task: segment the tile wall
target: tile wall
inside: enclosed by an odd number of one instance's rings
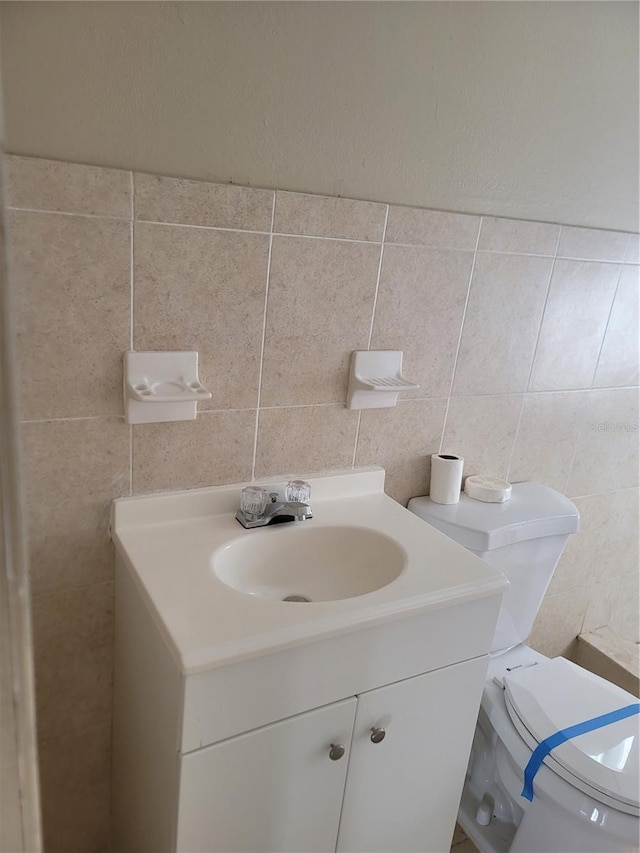
[[[40,744],[47,853],[95,853],[108,850],[113,613],[113,552],[107,530],[110,501],[116,496],[242,481],[278,473],[299,474],[376,463],[387,468],[387,492],[401,502],[428,491],[430,453],[447,450],[465,456],[466,472],[545,481],[575,499],[584,523],[566,551],[538,618],[531,643],[546,654],[562,654],[580,631],[607,625],[638,639],[638,235],[466,215],[175,179],[12,156],[7,158],[10,260],[15,296],[30,531]],[[203,383],[214,392],[195,422],[128,426],[123,419],[121,356],[129,349],[198,349]],[[394,409],[357,412],[344,409],[350,352],[365,348],[405,350],[405,374],[421,384]]]

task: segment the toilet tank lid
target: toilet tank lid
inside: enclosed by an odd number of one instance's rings
[[[487,551],[522,541],[556,535],[575,533],[579,527],[579,513],[573,503],[562,494],[544,484],[528,482],[513,485],[511,498],[503,503],[486,503],[473,499],[462,493],[458,504],[446,505],[437,504],[427,496],[412,498],[407,506],[410,510],[459,543],[475,551]]]

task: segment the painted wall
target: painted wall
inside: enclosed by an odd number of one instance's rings
[[[468,472],[545,482],[571,496],[582,515],[582,529],[566,550],[538,617],[530,643],[550,656],[569,651],[577,633],[609,625],[632,641],[638,638],[638,236],[297,194],[207,184],[11,156],[8,160],[9,242],[15,297],[30,533],[41,772],[47,853],[101,853],[108,848],[114,556],[108,537],[109,504],[115,496],[241,481],[284,472],[296,475],[373,463],[386,467],[388,493],[401,502],[428,491],[430,453],[461,453]],[[198,349],[202,379],[213,395],[194,422],[127,426],[123,421],[122,354],[131,347],[143,349]],[[405,350],[404,371],[421,386],[390,409],[357,412],[344,409],[350,352],[369,347]]]
[[[15,153],[180,176],[461,211],[638,231],[638,4],[630,2],[282,3],[94,3],[2,2],[2,58],[8,150]]]

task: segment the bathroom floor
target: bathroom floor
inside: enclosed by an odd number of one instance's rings
[[[456,824],[451,847],[451,853],[478,853],[477,849],[470,839],[466,835],[460,826]]]

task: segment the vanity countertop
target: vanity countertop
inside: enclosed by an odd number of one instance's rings
[[[301,522],[277,525],[264,531],[246,530],[234,519],[242,484],[119,499],[113,502],[111,532],[119,555],[139,588],[173,656],[184,674],[194,673],[385,622],[502,593],[509,587],[505,577],[384,494],[384,471],[380,468],[367,468],[309,478],[314,518]],[[322,528],[348,527],[374,531],[392,539],[402,549],[404,565],[396,579],[372,592],[345,599],[300,604],[248,595],[219,580],[213,567],[217,553],[248,537],[264,536],[295,537],[306,525]],[[282,485],[284,477],[266,482],[267,486]]]

